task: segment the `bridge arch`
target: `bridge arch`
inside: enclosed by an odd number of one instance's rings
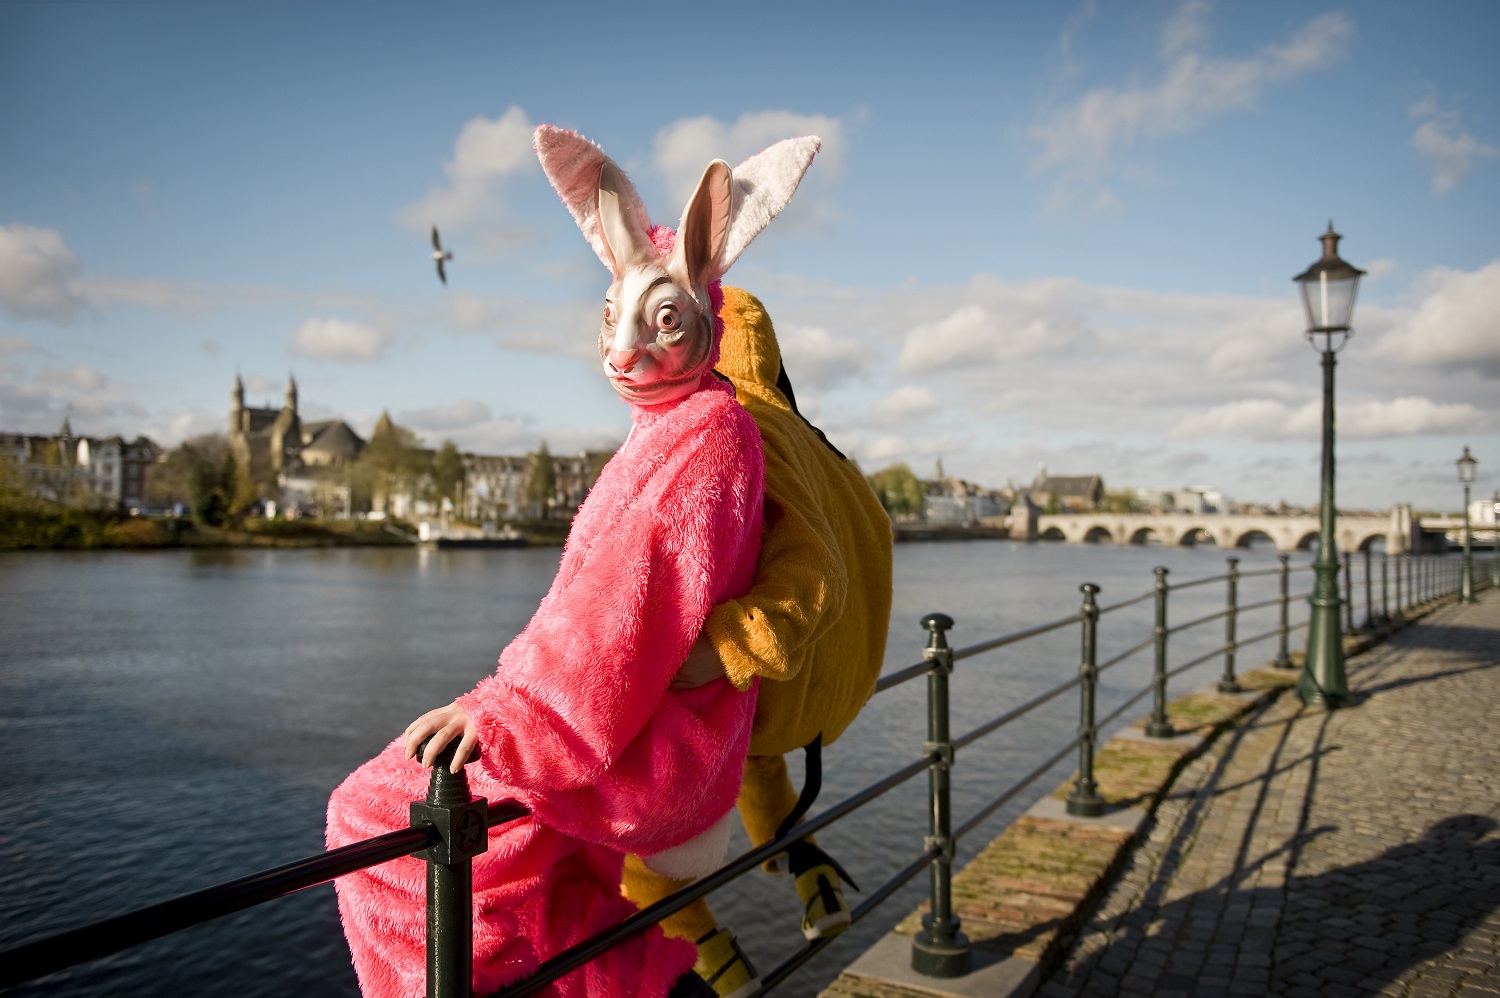
[[[1303,534],[1297,541],[1295,547],[1296,550],[1312,550],[1319,539],[1319,530],[1313,530]]]
[[[1201,525],[1195,525],[1184,528],[1180,533],[1177,546],[1188,547],[1194,547],[1204,544],[1217,546],[1217,540],[1211,530]]]
[[[1038,535],[1038,540],[1047,541],[1063,541],[1067,540],[1066,536],[1062,529],[1056,526],[1050,526]]]
[[[1086,543],[1096,544],[1099,543],[1114,543],[1114,538],[1110,530],[1106,527],[1097,525],[1087,530],[1082,539]]]
[[[1129,535],[1129,544],[1134,545],[1146,545],[1152,543],[1162,543],[1162,537],[1155,529],[1149,526],[1140,526]]]
[[[1241,533],[1234,539],[1233,546],[1242,549],[1248,549],[1259,542],[1268,542],[1274,545],[1276,540],[1266,531],[1258,528],[1251,528]]]

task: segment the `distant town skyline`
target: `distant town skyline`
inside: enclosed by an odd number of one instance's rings
[[[1453,464],[1466,444],[1480,462],[1475,495],[1500,489],[1500,72],[1489,48],[1500,33],[1500,7],[1482,2],[1233,5],[1184,0],[1124,6],[930,4],[917,19],[896,4],[868,3],[857,17],[779,2],[744,10],[669,4],[648,24],[621,23],[617,7],[457,7],[438,14],[405,5],[6,5],[0,8],[0,163],[0,430],[52,434],[68,411],[80,435],[147,435],[168,448],[193,434],[222,430],[236,373],[254,404],[275,400],[295,373],[308,419],[339,418],[368,433],[383,409],[428,441],[492,454],[607,447],[624,439],[629,415],[597,370],[593,344],[606,277],[536,167],[529,132],[542,121],[587,133],[631,173],[658,222],[674,225],[689,186],[714,155],[735,163],[779,137],[818,133],[825,145],[788,210],[747,252],[727,280],[762,297],[776,322],[799,404],[868,473],[901,460],[925,478],[940,454],[947,472],[978,484],[1028,479],[1039,464],[1133,488],[1209,484],[1237,500],[1316,503],[1321,379],[1290,277],[1311,262],[1331,218],[1347,259],[1368,271],[1338,370],[1339,506],[1457,509],[1462,499]],[[431,260],[431,225],[454,256],[440,285]]]

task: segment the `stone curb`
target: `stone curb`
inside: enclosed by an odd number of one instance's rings
[[[1300,670],[1275,669],[1269,665],[1240,678],[1261,683],[1261,688],[1234,694],[1219,693],[1214,684],[1172,700],[1168,708],[1212,703],[1226,708],[1219,718],[1166,739],[1146,736],[1141,721],[1115,734],[1097,750],[1099,790],[1114,806],[1098,819],[1067,815],[1065,798],[1072,785],[1071,777],[1012,823],[953,878],[954,910],[971,942],[973,969],[961,978],[941,979],[922,976],[910,967],[912,935],[918,930],[925,903],[849,965],[818,998],[1028,998],[1065,952],[1090,908],[1110,883],[1180,771],[1218,737],[1290,690]],[[1112,787],[1103,774],[1112,753],[1127,758],[1143,755],[1172,756],[1157,778],[1145,784]],[[1345,657],[1361,654],[1453,598],[1442,596],[1366,633],[1345,638]],[[1017,857],[1023,857],[1034,876],[1017,876]]]

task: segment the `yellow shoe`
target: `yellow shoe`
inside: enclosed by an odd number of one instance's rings
[[[761,981],[731,933],[726,928],[719,928],[697,940],[698,959],[693,970],[713,988],[718,998],[749,998],[761,990]]]
[[[799,874],[795,881],[796,890],[804,906],[804,912],[801,923],[802,932],[807,939],[814,940],[836,936],[845,931],[851,923],[851,912],[840,888],[840,875],[830,863],[820,863]]]

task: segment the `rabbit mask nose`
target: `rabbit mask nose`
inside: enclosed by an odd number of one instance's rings
[[[627,350],[611,350],[608,355],[608,363],[611,368],[621,373],[628,373],[635,365],[643,353],[641,349],[631,349]]]

